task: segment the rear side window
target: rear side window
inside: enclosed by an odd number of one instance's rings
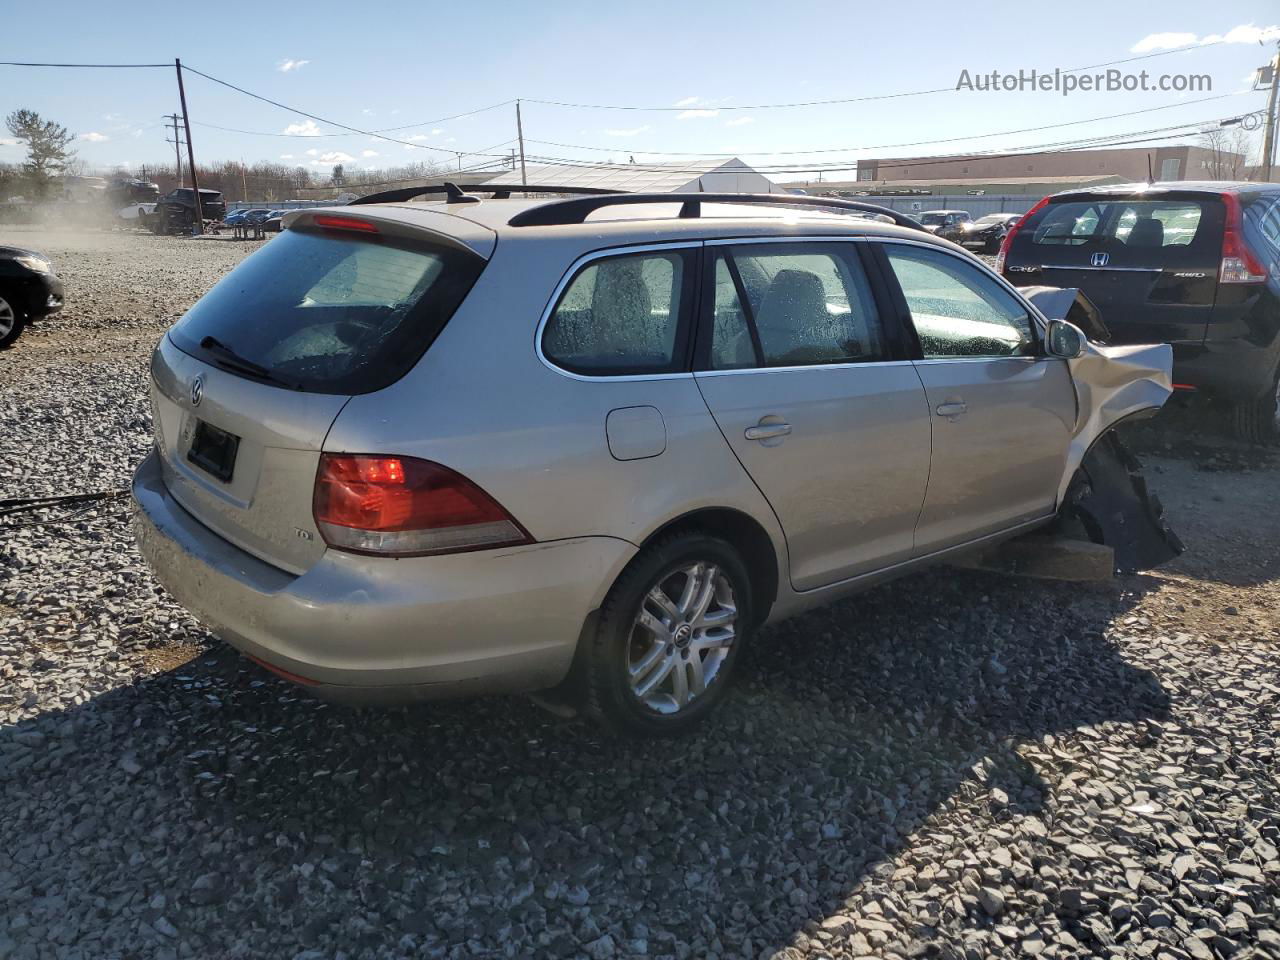
[[[289,230],[281,234],[227,275],[172,328],[169,336],[181,350],[236,373],[312,392],[354,394],[381,389],[398,379],[417,362],[464,298],[485,264],[481,257],[443,246],[405,245],[374,237]]]
[[[989,277],[959,258],[939,251],[903,245],[886,244],[884,249],[908,306],[924,359],[937,359],[1033,356],[1038,350],[1031,317],[1018,301]]]
[[[598,259],[581,268],[569,283],[546,324],[542,341],[543,353],[550,361],[572,372],[593,375],[651,374],[673,372],[685,368],[684,296],[687,255],[682,251],[652,251]]]
[[[888,348],[871,292],[852,244],[768,244],[721,249],[717,255],[709,364],[712,369],[733,369],[751,366],[773,367],[866,362],[886,359]]]
[[[1207,254],[1211,260],[1221,244],[1223,217],[1221,200],[1211,197],[1200,199],[1099,199],[1051,203],[1030,217],[1016,235],[1015,246],[1052,264],[1089,264],[1094,253],[1107,253],[1107,263],[1113,266],[1154,266],[1183,263]]]

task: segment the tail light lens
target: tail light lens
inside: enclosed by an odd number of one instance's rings
[[[1244,239],[1242,212],[1238,196],[1228,193],[1222,195],[1226,210],[1226,220],[1224,228],[1220,272],[1220,283],[1264,283],[1268,277],[1266,269],[1248,247]]]
[[[1009,227],[1001,243],[995,262],[995,272],[1003,275],[1008,254],[1015,236],[1024,224],[1036,213],[1048,204],[1050,198],[1046,196],[1039,201],[1023,216]]]
[[[314,489],[313,510],[318,529],[329,547],[360,553],[399,556],[417,556],[473,550],[533,542],[528,533],[500,504],[467,478],[437,463],[408,457],[323,454]]]

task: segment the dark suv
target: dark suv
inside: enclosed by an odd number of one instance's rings
[[[1057,194],[1040,201],[1005,237],[996,269],[1016,285],[1080,287],[1097,306],[1115,344],[1162,341],[1174,346],[1174,385],[1221,399],[1227,406],[1234,432],[1243,439],[1263,443],[1280,437],[1280,183],[1174,182],[1118,185]]]
[[[153,233],[168,235],[191,232],[196,216],[194,191],[190,188],[177,188],[159,199],[149,220]],[[223,196],[218,190],[200,189],[201,214],[204,222],[223,220],[226,215],[226,206]]]

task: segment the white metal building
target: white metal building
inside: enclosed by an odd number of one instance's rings
[[[486,186],[499,185],[518,188],[524,182],[541,186],[587,186],[629,192],[716,192],[781,193],[785,190],[735,157],[711,157],[677,162],[578,165],[560,164],[527,164],[524,181],[519,167],[487,181]]]

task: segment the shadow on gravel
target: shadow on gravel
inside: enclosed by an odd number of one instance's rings
[[[811,934],[856,890],[890,883],[892,858],[927,817],[945,818],[957,794],[986,793],[992,824],[955,824],[979,846],[994,823],[1038,815],[1046,790],[1069,769],[1033,769],[1015,751],[1016,743],[1102,723],[1129,724],[1138,743],[1151,736],[1144,721],[1165,717],[1169,701],[1152,674],[1123,662],[1101,631],[1134,600],[1118,586],[1083,589],[943,570],[915,577],[771,628],[742,661],[739,691],[698,735],[680,741],[638,742],[605,738],[583,724],[555,721],[519,697],[443,704],[399,712],[360,712],[319,704],[222,648],[169,673],[0,732],[0,848],[13,856],[12,880],[31,898],[61,897],[78,941],[130,914],[137,956],[184,941],[209,956],[290,955],[304,948],[397,955],[607,956],[641,954],[753,956]],[[927,913],[911,922],[912,937],[928,940]],[[43,943],[64,934],[41,928]]]

